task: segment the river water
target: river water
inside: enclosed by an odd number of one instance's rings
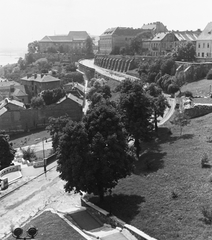
[[[17,63],[19,58],[21,57],[24,58],[25,54],[26,53],[21,51],[19,52],[0,52],[0,66],[3,66],[9,64]]]

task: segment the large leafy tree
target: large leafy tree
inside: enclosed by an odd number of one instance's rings
[[[35,109],[37,109],[42,108],[45,104],[45,103],[42,97],[40,96],[36,96],[38,97],[33,97],[31,100],[31,107]]]
[[[50,134],[52,138],[52,146],[55,152],[57,151],[57,148],[59,144],[60,137],[62,136],[63,128],[71,121],[70,117],[66,116],[61,116],[57,118],[50,117],[49,120],[49,124],[46,129]]]
[[[7,135],[0,134],[0,170],[5,168],[9,166],[10,166],[11,163],[14,158],[15,152],[15,151],[9,143],[8,140],[9,140]]]
[[[91,37],[87,37],[85,44],[85,52],[87,56],[93,56],[93,45],[94,47],[93,41]]]
[[[58,149],[59,152],[58,169],[61,178],[66,181],[65,190],[69,192],[73,190],[76,192],[84,191],[90,193],[98,194],[102,202],[105,193],[115,187],[118,182],[118,180],[125,177],[131,173],[133,165],[132,159],[128,152],[128,146],[123,126],[120,120],[120,117],[113,105],[108,101],[106,102],[102,102],[90,110],[88,112],[81,123],[71,123],[66,126],[63,132]]]
[[[196,57],[196,53],[195,46],[192,42],[188,42],[184,45],[181,45],[176,48],[173,54],[173,58],[174,56],[175,60],[180,61],[186,61],[190,62],[191,61],[195,61]]]
[[[155,132],[159,131],[158,130],[158,117],[160,116],[162,117],[166,108],[169,107],[168,101],[167,101],[166,97],[162,94],[162,90],[157,84],[153,83],[152,83],[147,87],[146,91],[150,94],[151,105],[153,109],[154,113],[154,117],[153,120],[155,127]]]
[[[55,103],[65,96],[65,90],[60,88],[56,88],[58,89],[49,90],[45,90],[41,92],[43,93],[41,95],[46,105],[54,104]]]
[[[153,129],[153,125],[151,119],[153,112],[151,104],[151,100],[149,96],[144,89],[144,84],[140,81],[135,81],[125,80],[119,85],[118,89],[120,92],[119,108],[122,115],[122,120],[127,131],[129,135],[129,138],[134,139],[134,146],[135,144],[137,158],[139,158],[140,148],[141,141],[149,140],[151,138],[151,134]]]

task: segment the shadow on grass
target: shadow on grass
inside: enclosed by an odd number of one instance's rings
[[[171,144],[180,139],[184,139],[184,140],[188,139],[192,139],[194,136],[194,134],[183,134],[183,132],[181,136],[179,132],[179,136],[172,136],[171,130],[170,129],[165,127],[162,127],[158,129],[158,134],[159,142],[161,143],[165,143],[169,142]]]
[[[145,197],[144,197],[137,195],[114,194],[113,194],[112,196],[105,196],[104,202],[100,203],[98,197],[92,197],[88,200],[103,209],[127,223],[131,223],[130,222],[140,211],[139,212],[140,204],[144,202],[145,202]]]
[[[165,152],[161,152],[159,148],[159,146],[157,146],[158,148],[157,150],[156,147],[152,149],[150,149],[146,152],[141,155],[138,161],[135,161],[135,167],[134,174],[138,175],[143,174],[145,175],[152,172],[155,172],[160,169],[164,167],[164,162],[163,157],[166,156],[167,153]]]

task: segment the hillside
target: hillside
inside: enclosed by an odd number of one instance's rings
[[[179,136],[180,132],[178,128],[173,126],[169,123],[160,128],[160,135],[158,143],[143,146],[143,152],[139,162],[136,162],[135,173],[126,179],[121,180],[117,186],[113,191],[113,197],[111,201],[111,209],[113,214],[128,223],[140,229],[152,237],[163,240],[171,240],[178,239],[182,240],[199,239],[208,239],[212,232],[211,225],[204,223],[203,215],[201,210],[203,206],[212,212],[212,195],[211,168],[201,168],[201,160],[202,154],[206,152],[211,160],[212,148],[211,149],[212,133],[211,123],[212,113],[203,117],[196,119],[192,119],[190,125],[184,127],[182,136]],[[146,168],[145,161],[149,161],[149,169]],[[173,134],[169,136],[168,131],[169,127]],[[110,200],[108,196],[108,205],[107,210],[109,210]]]

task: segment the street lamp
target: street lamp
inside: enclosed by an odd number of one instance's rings
[[[26,232],[27,232],[27,237],[21,237],[23,233],[23,229],[19,227],[13,229],[12,232],[12,236],[17,239],[24,239],[22,240],[30,239],[34,239],[34,238],[37,234],[38,233],[38,229],[35,227],[34,226],[30,227]]]
[[[46,177],[46,171],[47,173],[46,168],[46,163],[45,154],[44,145],[44,141],[45,139],[47,143],[47,138],[42,138],[43,151],[43,155],[44,167],[44,172]]]

